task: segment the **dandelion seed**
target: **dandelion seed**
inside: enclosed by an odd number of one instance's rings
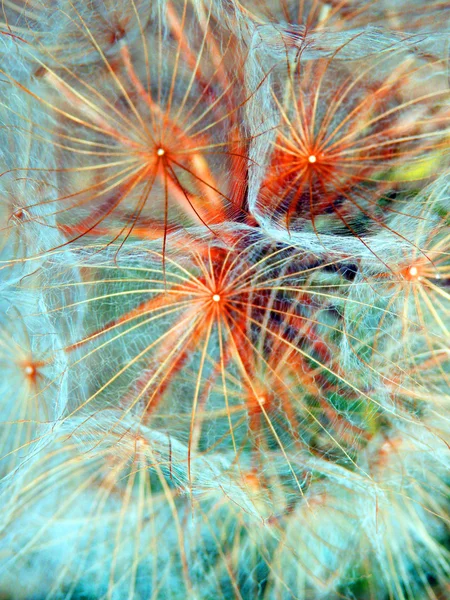
[[[273,128],[272,145],[272,156],[253,210],[263,223],[278,225],[284,220],[289,231],[300,242],[307,223],[319,239],[322,234],[340,234],[346,230],[353,239],[363,239],[366,233],[383,230],[393,237],[406,241],[411,239],[411,229],[418,218],[407,207],[414,202],[405,193],[414,186],[424,186],[445,170],[444,160],[429,161],[430,151],[445,155],[448,144],[448,109],[449,91],[443,84],[444,62],[434,59],[430,75],[435,84],[428,93],[411,84],[424,73],[425,65],[414,59],[399,42],[380,54],[350,65],[340,58],[347,44],[336,50],[332,57],[292,64],[286,59],[277,63],[278,77],[270,90],[274,113],[278,115],[278,126]],[[412,223],[407,237],[389,223],[400,213]],[[403,208],[387,200],[395,194],[405,194]],[[361,246],[371,249],[371,239],[364,239]],[[279,87],[284,90],[284,98],[279,91]]]

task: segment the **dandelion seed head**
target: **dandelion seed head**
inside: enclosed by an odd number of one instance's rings
[[[448,249],[445,159],[447,75],[440,35],[409,37],[403,13],[413,15],[418,0],[400,0],[394,21],[386,0],[361,11],[319,2],[148,0],[119,1],[43,0],[29,3],[6,1],[0,31],[2,74],[12,90],[2,103],[0,201],[0,332],[6,351],[0,353],[1,477],[6,483],[18,474],[13,494],[5,494],[8,530],[2,526],[1,551],[16,555],[11,578],[39,583],[43,565],[52,563],[60,574],[50,589],[19,589],[18,596],[49,597],[80,588],[92,597],[150,595],[210,598],[225,586],[239,596],[283,597],[301,588],[308,597],[358,594],[347,574],[371,578],[361,595],[380,598],[398,590],[431,598],[446,554],[440,536],[445,488],[443,398],[448,384],[448,355],[444,346]],[[398,493],[412,481],[407,498]],[[42,532],[51,537],[42,551]],[[59,495],[65,503],[55,516]],[[442,0],[428,0],[441,11]]]

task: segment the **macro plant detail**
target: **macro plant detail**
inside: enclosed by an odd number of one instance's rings
[[[389,228],[389,219],[401,209],[390,206],[392,194],[408,193],[408,187],[420,185],[435,175],[441,158],[439,150],[449,146],[442,124],[449,121],[448,105],[439,109],[440,100],[449,94],[445,88],[439,90],[438,77],[431,86],[432,93],[408,95],[409,82],[419,76],[422,69],[428,69],[428,77],[433,81],[433,63],[415,64],[411,59],[402,62],[403,50],[394,50],[374,59],[366,57],[362,66],[352,60],[352,75],[339,64],[339,49],[331,59],[318,60],[305,66],[298,62],[298,74],[288,74],[288,90],[286,94],[286,106],[282,106],[275,90],[273,97],[281,117],[268,174],[262,188],[260,204],[277,214],[285,209],[287,227],[295,227],[295,217],[303,218],[316,231],[330,228],[330,224],[355,234],[370,232],[372,227]],[[397,91],[404,81],[405,94]],[[383,73],[383,67],[387,67],[387,75]]]
[[[449,184],[450,106],[447,6],[444,2],[319,0],[133,0],[129,2],[62,0],[2,0],[0,14],[0,230],[0,502],[0,597],[21,599],[277,599],[440,600],[449,594],[449,447],[450,313]]]

